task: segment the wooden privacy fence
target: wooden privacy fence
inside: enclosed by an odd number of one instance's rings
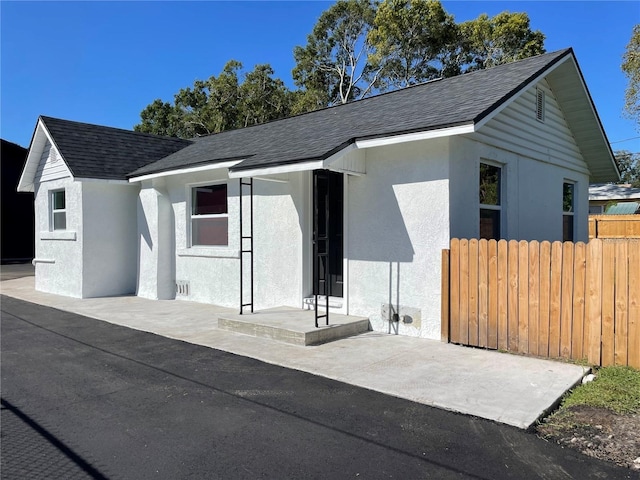
[[[604,239],[628,239],[635,238],[640,239],[640,215],[589,215],[589,239],[597,238]]]
[[[460,344],[502,350],[544,357],[580,360],[587,359],[589,363],[600,365],[629,365],[640,369],[640,240],[593,240],[587,243],[487,240],[451,239],[450,250],[443,250],[442,301],[442,340]]]

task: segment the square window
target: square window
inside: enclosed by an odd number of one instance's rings
[[[51,192],[50,207],[50,230],[66,230],[66,205],[65,190],[59,190]]]
[[[193,187],[191,197],[191,246],[224,246],[228,245],[228,215],[227,184],[217,184],[215,185]]]

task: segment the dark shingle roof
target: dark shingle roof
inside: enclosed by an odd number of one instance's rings
[[[189,140],[159,136],[119,129],[41,116],[41,118],[73,175],[78,178],[119,179],[125,179],[128,173],[173,153],[191,144]]]
[[[310,160],[323,159],[355,140],[415,132],[479,122],[514,95],[541,72],[572,52],[571,48],[492,68],[415,86],[354,102],[260,125],[215,134],[204,138],[166,157],[132,172],[130,176],[135,176],[239,158],[246,158],[232,170],[266,167]]]

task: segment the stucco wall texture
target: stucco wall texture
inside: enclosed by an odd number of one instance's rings
[[[568,180],[576,183],[576,240],[587,240],[586,221],[588,178],[583,173],[485,144],[466,137],[450,137],[377,147],[361,151],[359,158],[364,159],[365,175],[346,175],[344,191],[344,297],[332,311],[368,317],[374,331],[438,339],[440,335],[441,253],[452,237],[473,238],[479,235],[478,174],[481,160],[503,166],[503,233],[507,239],[561,240],[562,231],[562,182]],[[44,262],[36,263],[36,289],[76,297],[104,296],[135,292],[145,298],[187,300],[239,308],[240,298],[240,188],[238,179],[229,179],[226,168],[190,174],[178,174],[127,185],[98,182],[78,182],[68,178],[40,183],[36,193],[37,242],[35,256]],[[279,306],[303,307],[303,299],[311,295],[311,182],[312,172],[287,173],[285,181],[254,180],[253,215],[254,258],[254,301],[256,310]],[[227,246],[191,247],[190,233],[192,186],[227,183],[229,228]],[[67,232],[49,232],[49,191],[65,187],[67,202]],[[245,234],[249,234],[248,197],[245,192]],[[248,273],[244,283],[246,303],[249,289]],[[176,282],[185,287],[176,294]]]

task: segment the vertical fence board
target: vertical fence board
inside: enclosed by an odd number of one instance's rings
[[[640,241],[629,242],[628,251],[629,266],[628,271],[629,301],[628,320],[628,364],[633,367],[640,369],[640,267]]]
[[[518,349],[518,284],[518,272],[519,250],[517,241],[512,240],[508,242],[508,268],[507,317],[507,334],[508,344],[507,349],[510,351],[517,351]]]
[[[543,241],[540,245],[540,261],[539,314],[539,326],[538,349],[538,355],[545,356],[549,356],[549,330],[550,308],[550,286],[551,244],[547,241]]]
[[[478,242],[478,345],[484,348],[488,346],[487,338],[488,334],[488,273],[488,242],[485,238]]]
[[[560,358],[560,341],[561,301],[562,265],[562,244],[559,242],[552,242],[551,247],[550,278],[550,304],[549,337],[549,356],[553,358]]]
[[[571,358],[575,360],[580,360],[584,358],[583,348],[584,336],[585,292],[586,252],[586,245],[580,242],[575,245],[574,254],[574,282],[573,305],[573,324],[572,339]]]
[[[450,249],[442,251],[442,315],[441,338],[457,343],[515,351],[541,356],[571,358],[575,360],[587,359],[590,364],[611,365],[629,365],[640,369],[640,240],[593,240],[587,244],[582,243],[497,241],[452,239]]]
[[[495,239],[488,242],[488,308],[487,331],[487,348],[498,349],[498,257],[497,243]]]
[[[615,301],[615,322],[614,326],[615,334],[614,361],[615,365],[627,365],[628,361],[627,353],[628,335],[628,292],[629,294],[628,246],[627,242],[616,242],[616,250],[615,254],[616,258]]]
[[[615,343],[614,324],[614,306],[615,294],[614,290],[615,272],[615,244],[610,241],[604,241],[602,245],[602,298],[601,302],[602,314],[601,347],[601,366],[608,366],[614,364],[614,347]]]
[[[460,263],[459,258],[460,250],[459,245],[460,243],[458,239],[452,239],[450,243],[450,253],[449,257],[450,273],[450,293],[449,297],[450,305],[450,341],[453,343],[460,343]]]
[[[594,239],[588,243],[587,252],[587,289],[586,318],[588,328],[587,337],[588,346],[587,353],[588,361],[593,364],[600,364],[601,356],[601,299],[602,277],[602,264],[601,260],[602,252],[602,241],[598,239]]]
[[[478,282],[479,278],[478,265],[478,239],[471,239],[469,242],[469,323],[469,345],[478,346]]]
[[[449,259],[450,251],[445,249],[442,250],[441,273],[441,342],[448,342],[450,338],[450,313],[449,309],[450,301],[449,302],[450,290],[449,280],[450,272]]]
[[[506,240],[499,240],[497,243],[498,255],[497,259],[498,265],[497,271],[498,277],[498,349],[507,350],[508,346],[508,245]]]
[[[529,289],[528,308],[528,319],[529,323],[528,334],[528,352],[534,355],[539,355],[538,351],[539,327],[539,244],[536,240],[529,243],[529,258],[528,267],[529,271],[528,280]]]
[[[529,321],[528,317],[529,313],[529,273],[528,269],[529,253],[529,247],[527,242],[523,240],[519,242],[518,261],[518,352],[523,353],[528,353],[529,327]]]
[[[459,297],[460,301],[460,328],[459,339],[461,344],[469,344],[469,289],[469,241],[465,239],[460,239],[460,293]]]
[[[572,340],[571,333],[572,324],[573,292],[573,275],[574,271],[573,264],[573,255],[574,247],[573,243],[568,242],[564,242],[562,246],[562,271],[561,310],[560,343],[560,354],[562,358],[571,358],[571,344]]]

